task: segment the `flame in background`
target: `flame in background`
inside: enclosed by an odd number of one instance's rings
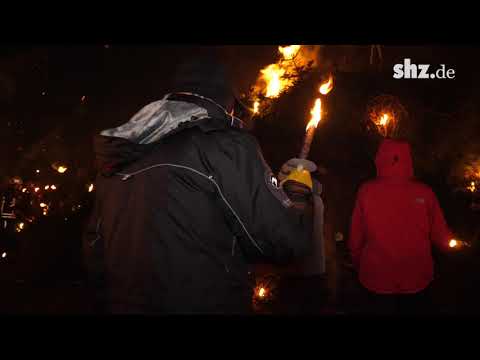
[[[323,95],[327,95],[333,88],[333,78],[330,74],[328,81],[322,84],[319,88],[319,92]]]
[[[317,56],[318,48],[316,47],[297,45],[291,45],[287,46],[278,46],[279,57],[276,63],[270,64],[261,69],[251,96],[253,104],[253,113],[257,114],[261,112],[261,99],[265,98],[270,99],[278,98],[283,93],[294,85],[298,79],[300,74],[300,69],[304,69],[308,66],[315,66],[317,61]]]
[[[284,60],[290,60],[296,57],[301,47],[301,45],[291,45],[289,46],[284,46],[286,47],[279,46],[278,50],[282,55]]]
[[[62,165],[58,167],[57,170],[59,173],[64,173],[66,172],[68,168],[64,166],[62,166]]]
[[[390,118],[390,116],[386,113],[382,115],[379,121],[379,125],[384,126],[386,126],[387,125]]]

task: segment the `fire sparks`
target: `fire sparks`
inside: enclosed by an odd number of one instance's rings
[[[307,125],[306,130],[307,132],[311,127],[316,128],[321,119],[321,99],[317,97],[314,107],[310,110],[311,118]]]
[[[88,192],[92,192],[94,189],[94,184],[92,184],[94,183],[90,184],[88,188]]]
[[[333,88],[333,78],[334,77],[330,76],[327,82],[323,83],[319,88],[319,92],[323,95],[327,95]]]

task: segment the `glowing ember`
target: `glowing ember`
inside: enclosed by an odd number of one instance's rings
[[[314,107],[310,110],[311,118],[307,125],[306,130],[307,132],[311,127],[316,128],[321,119],[321,99],[317,97]]]
[[[61,173],[65,173],[67,171],[67,167],[63,166],[59,166],[57,169],[58,172]]]
[[[458,243],[455,239],[451,239],[453,240],[450,240],[449,245],[450,248],[453,248],[457,246],[458,244]]]
[[[94,184],[92,184],[94,183],[90,184],[88,188],[88,192],[92,192],[94,189]]]
[[[259,108],[260,104],[258,100],[256,101],[255,101],[253,109],[253,113],[256,114],[260,113],[259,112]]]
[[[323,84],[319,87],[319,92],[323,95],[327,95],[333,88],[333,78],[334,77],[330,76],[327,82]]]
[[[472,193],[476,191],[476,183],[473,181],[472,180],[470,184],[467,188],[471,193],[472,191]]]
[[[17,232],[21,232],[24,228],[25,224],[22,222],[21,222],[17,224],[16,229]]]
[[[290,60],[294,58],[298,53],[300,49],[301,45],[291,45],[285,47],[279,46],[278,51],[282,54],[284,59],[286,60]]]
[[[261,287],[258,292],[258,296],[261,298],[264,298],[266,294],[266,289],[263,287]]]

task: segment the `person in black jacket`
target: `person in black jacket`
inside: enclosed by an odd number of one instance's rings
[[[94,145],[99,173],[96,182],[96,200],[84,239],[84,252],[92,284],[99,290],[109,313],[173,314],[247,314],[251,312],[253,280],[248,265],[260,262],[287,264],[309,252],[311,237],[311,193],[301,184],[289,182],[282,188],[263,158],[256,141],[242,126],[242,121],[232,114],[236,102],[223,66],[211,59],[198,60],[179,66],[173,92],[143,108],[126,123],[116,128],[105,130],[95,137]]]

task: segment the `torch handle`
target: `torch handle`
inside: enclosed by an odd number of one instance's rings
[[[305,159],[308,157],[310,150],[311,145],[315,131],[315,127],[310,127],[307,131],[304,140],[302,148],[299,157],[301,159]]]

